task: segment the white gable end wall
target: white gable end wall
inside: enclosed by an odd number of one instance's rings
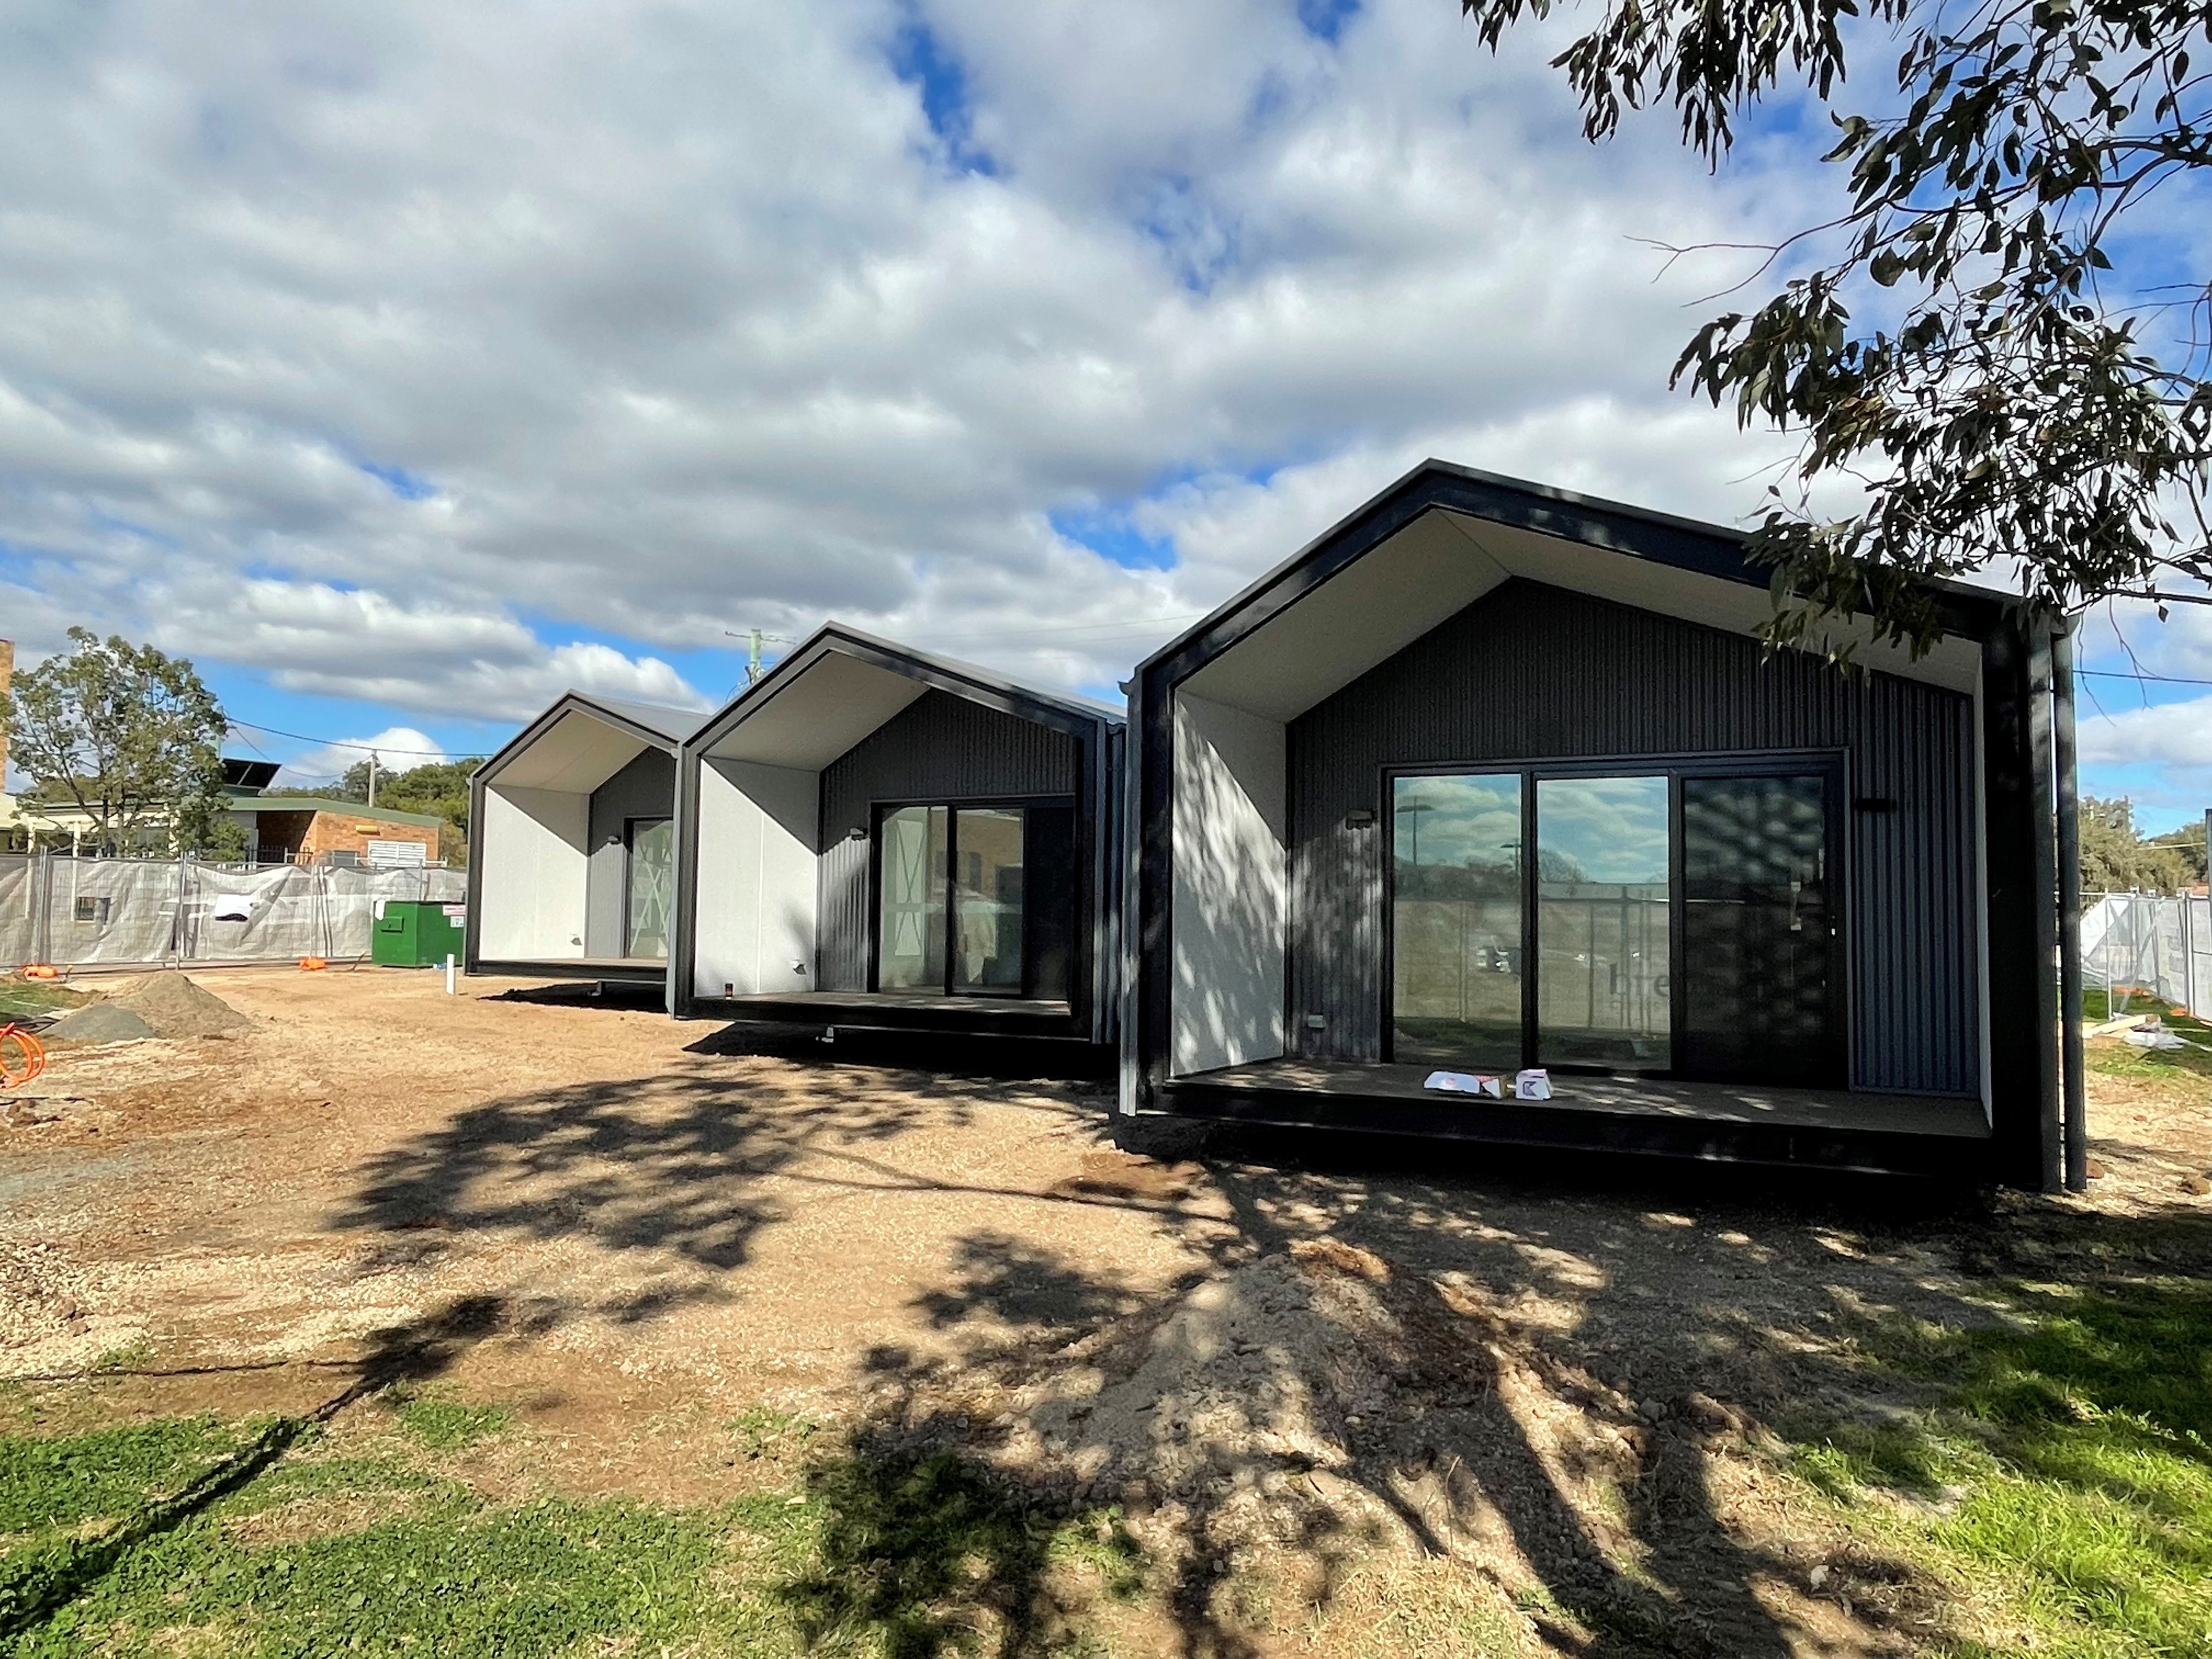
[[[589,795],[562,791],[512,787],[495,783],[484,790],[484,822],[478,829],[475,854],[481,869],[477,915],[470,921],[477,932],[477,957],[490,961],[557,960],[583,957],[587,889]]]
[[[1171,1073],[1179,1075],[1281,1056],[1285,1051],[1284,1010],[1288,885],[1285,726],[1282,723],[1182,692],[1175,698],[1174,884],[1171,902]]]
[[[819,814],[819,774],[742,761],[708,759],[701,763],[697,793],[697,848],[693,950],[693,995],[705,997],[811,990],[817,921],[817,826]]]

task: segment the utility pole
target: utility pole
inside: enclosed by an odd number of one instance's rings
[[[786,636],[776,635],[755,628],[741,635],[736,630],[724,629],[726,635],[733,638],[745,638],[748,641],[748,653],[745,684],[748,687],[759,682],[763,671],[762,648],[764,642],[791,643]]]
[[[371,807],[375,805],[379,760],[377,751],[371,750],[368,766],[367,790],[367,805]]]

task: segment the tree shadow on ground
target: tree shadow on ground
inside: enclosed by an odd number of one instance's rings
[[[2014,1194],[1973,1194],[1923,1182],[1594,1160],[1564,1176],[1555,1158],[1239,1132],[1169,1139],[1164,1154],[1199,1157],[1237,1218],[1212,1250],[1218,1275],[1195,1294],[1146,1299],[1038,1240],[977,1235],[917,1302],[936,1326],[1026,1324],[1034,1344],[978,1341],[953,1357],[879,1350],[867,1357],[866,1442],[1008,1473],[1054,1513],[1115,1504],[1154,1517],[1152,1570],[1188,1656],[1241,1656],[1257,1650],[1237,1591],[1248,1560],[1302,1565],[1304,1601],[1322,1615],[1352,1570],[1381,1547],[1454,1559],[1525,1609],[1534,1635],[1555,1650],[1584,1656],[1753,1656],[1917,1650],[1942,1623],[1950,1595],[1903,1559],[1847,1538],[1747,1526],[1741,1486],[1771,1454],[1760,1425],[1785,1419],[1881,1425],[1929,1393],[1860,1344],[1858,1334],[1886,1318],[1941,1330],[2000,1329],[1987,1281],[1994,1274],[2201,1273],[2212,1266],[2212,1222],[2182,1211],[2119,1220]],[[1031,1582],[986,1571],[973,1588],[994,1606]],[[873,1570],[894,1571],[899,1540],[859,1526],[884,1554]]]
[[[1176,1181],[1082,1177],[1034,1190],[995,1187],[883,1155],[907,1131],[959,1132],[995,1108],[1036,1111],[1052,1128],[1103,1121],[1079,1093],[819,1063],[797,1067],[727,1056],[693,1072],[515,1096],[477,1106],[374,1161],[336,1224],[386,1243],[477,1229],[672,1253],[712,1285],[750,1259],[760,1234],[820,1194],[994,1194],[1031,1205],[1032,1224],[971,1231],[911,1301],[938,1346],[925,1354],[887,1343],[855,1359],[850,1432],[804,1476],[824,1514],[820,1559],[787,1587],[794,1612],[824,1645],[872,1633],[899,1654],[931,1655],[977,1634],[1007,1659],[1053,1650],[1084,1617],[1054,1552],[1122,1512],[1146,1542],[1147,1581],[1184,1655],[1235,1656],[1257,1650],[1244,1592],[1255,1572],[1293,1573],[1296,1601],[1325,1616],[1378,1557],[1442,1563],[1552,1649],[1595,1658],[1906,1650],[1922,1645],[1945,1600],[1905,1562],[1832,1537],[1747,1527],[1741,1486],[1760,1461],[1761,1425],[1791,1419],[1880,1421],[1923,1398],[1856,1340],[1869,1321],[1894,1317],[1951,1330],[1992,1324],[1991,1280],[2212,1268],[2212,1226],[2180,1212],[2124,1218],[1912,1182],[1168,1124],[1139,1146],[1156,1159],[1188,1159],[1206,1224],[1188,1224]],[[1105,1204],[1157,1217],[1206,1263],[1201,1283],[1144,1284],[1064,1247],[1052,1220],[1073,1204]]]
[[[29,1633],[115,1570],[139,1547],[177,1528],[217,1502],[250,1485],[313,1432],[360,1401],[393,1388],[420,1386],[447,1372],[471,1347],[497,1334],[542,1333],[544,1322],[532,1312],[495,1297],[476,1295],[453,1299],[420,1318],[372,1331],[361,1354],[346,1366],[353,1373],[343,1387],[307,1412],[276,1417],[171,1494],[146,1504],[113,1526],[68,1540],[60,1549],[11,1562],[0,1559],[0,1641]]]

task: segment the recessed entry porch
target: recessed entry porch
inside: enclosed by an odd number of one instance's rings
[[[665,985],[674,895],[675,746],[700,717],[691,712],[593,698],[571,692],[480,769],[471,784],[477,846],[471,869],[470,972]]]

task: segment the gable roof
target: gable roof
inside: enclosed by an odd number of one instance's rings
[[[1088,698],[1030,685],[981,666],[923,652],[833,622],[825,624],[702,725],[684,743],[685,751],[814,771],[829,763],[933,689],[1074,734],[1123,725],[1123,713]]]
[[[1146,658],[1138,672],[1277,720],[1293,718],[1513,577],[1549,583],[1731,631],[1750,633],[1772,613],[1771,570],[1747,557],[1746,535],[1736,530],[1432,459],[1417,467]],[[1967,691],[1978,674],[1979,643],[2019,602],[1985,589],[1932,580],[1947,636],[1918,660],[1900,647],[1874,645],[1864,625],[1838,621],[1826,630],[1832,638],[1857,638],[1866,665]]]
[[[577,792],[595,787],[648,748],[672,754],[707,717],[706,713],[605,697],[570,690],[483,763],[472,776],[472,783],[487,784],[503,778],[511,787],[553,788]]]

